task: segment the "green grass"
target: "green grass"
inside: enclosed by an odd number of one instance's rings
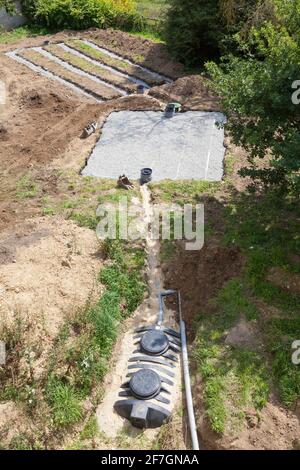
[[[41,443],[37,440],[33,440],[31,436],[30,436],[25,433],[20,433],[19,435],[15,436],[13,436],[9,444],[9,450],[43,450],[43,447]]]
[[[48,381],[46,389],[46,398],[51,408],[54,424],[58,427],[63,428],[68,427],[78,422],[82,417],[82,410],[78,394],[72,386],[53,376]]]
[[[16,194],[19,199],[23,199],[34,198],[37,194],[39,189],[37,184],[34,180],[32,175],[28,174],[26,174],[17,182],[16,187]]]
[[[168,0],[137,0],[137,10],[140,15],[145,19],[145,26],[144,30],[130,33],[151,40],[155,42],[163,43],[164,41],[162,29],[161,27],[163,19],[168,7]]]
[[[73,173],[61,176],[60,185],[60,193],[61,195],[59,199],[49,196],[43,196],[41,200],[42,211],[43,215],[47,215],[51,216],[57,214],[61,215],[68,220],[72,220],[80,226],[95,230],[99,221],[96,211],[99,204],[112,203],[117,205],[121,197],[127,197],[129,205],[133,197],[140,197],[138,190],[134,189],[127,192],[116,187],[116,182],[113,180],[106,180],[86,177],[82,177]],[[19,188],[18,194],[25,191],[21,188]]]
[[[168,1],[166,0],[136,0],[137,7],[137,11],[144,17],[151,20],[154,19],[159,20],[163,14],[164,14],[167,9],[167,5]]]
[[[47,29],[47,28],[30,25],[26,25],[26,26],[19,27],[11,31],[7,32],[1,32],[1,29],[0,32],[0,44],[10,44],[30,37],[34,37],[36,36],[49,34],[52,32]]]
[[[300,337],[300,324],[298,319],[300,304],[300,296],[271,283],[267,278],[268,273],[271,268],[280,267],[283,272],[300,273],[299,263],[294,261],[294,255],[299,253],[300,243],[299,231],[300,227],[299,219],[300,213],[299,207],[293,199],[281,197],[273,193],[269,193],[264,196],[260,197],[253,204],[253,196],[243,196],[236,202],[228,207],[227,212],[228,227],[225,239],[228,244],[233,241],[240,246],[247,257],[247,263],[245,271],[245,280],[252,295],[277,310],[277,314],[261,321],[261,327],[265,333],[267,353],[271,354],[272,362],[271,366],[275,383],[278,387],[280,396],[285,405],[291,406],[300,395],[300,370],[291,361],[291,345],[294,340]]]
[[[203,381],[203,395],[207,415],[214,431],[221,434],[226,431],[231,432],[236,431],[240,426],[245,416],[245,410],[252,407],[258,411],[266,404],[269,391],[269,376],[267,367],[259,353],[247,348],[229,346],[225,344],[225,339],[230,328],[234,326],[241,317],[251,320],[257,319],[258,309],[248,300],[243,284],[237,280],[232,280],[225,285],[218,295],[216,313],[212,315],[202,314],[198,320],[197,330],[198,334],[193,347],[195,363]]]
[[[92,439],[96,437],[98,433],[98,428],[97,419],[95,416],[91,416],[85,425],[83,429],[80,434],[80,439],[83,440]]]
[[[155,28],[148,27],[148,29],[145,29],[141,31],[131,31],[130,34],[150,40],[157,43],[161,43],[163,44],[166,42],[165,41],[160,31]]]
[[[220,187],[220,183],[213,183],[205,181],[191,180],[193,181],[165,181],[158,183],[152,183],[150,187],[157,202],[170,203],[170,202],[182,206],[185,204],[200,203],[203,194],[213,196]]]
[[[234,156],[228,155],[225,163],[226,177],[223,183],[191,182],[166,182],[151,185],[155,202],[171,202],[179,204],[205,202],[209,229],[205,231],[207,244],[212,236],[219,241],[219,249],[239,247],[245,259],[245,266],[238,278],[228,281],[200,312],[191,328],[198,333],[193,346],[195,365],[202,379],[203,394],[205,409],[213,430],[221,434],[238,429],[245,421],[248,408],[260,412],[267,401],[270,387],[275,391],[285,407],[293,407],[300,396],[300,367],[292,364],[292,353],[291,346],[294,340],[300,338],[300,324],[299,319],[300,297],[296,292],[272,283],[268,277],[271,269],[280,268],[283,278],[285,274],[300,274],[299,256],[300,250],[300,211],[298,201],[289,196],[284,198],[276,193],[254,194],[236,191],[232,185],[234,174]],[[259,342],[243,347],[232,347],[224,343],[229,330],[238,324],[241,318],[250,323],[258,332]],[[161,261],[174,263],[179,253],[173,242],[161,244]],[[214,211],[212,217],[207,209],[211,205],[218,208],[217,217]]]

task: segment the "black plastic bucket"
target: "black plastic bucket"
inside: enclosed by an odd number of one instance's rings
[[[141,175],[140,180],[141,184],[145,184],[150,182],[152,179],[152,169],[150,168],[143,168],[141,171]]]
[[[145,94],[146,90],[146,87],[143,85],[138,85],[137,90],[138,94]]]
[[[176,110],[174,105],[168,105],[165,110],[165,116],[166,118],[170,118],[174,117]]]

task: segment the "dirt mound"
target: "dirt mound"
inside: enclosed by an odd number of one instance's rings
[[[172,78],[177,78],[183,75],[184,70],[183,65],[171,59],[165,44],[159,43],[155,43],[147,39],[141,38],[121,31],[110,29],[106,30],[92,29],[85,33],[85,37],[94,37],[98,39],[102,42],[103,46],[141,65],[148,67],[153,70]]]
[[[155,87],[150,90],[151,95],[163,101],[177,101],[181,103],[186,110],[193,110],[216,111],[220,110],[220,104],[218,99],[209,89],[202,76],[194,75],[180,78],[171,84],[163,85],[159,87]]]
[[[19,101],[20,106],[28,109],[38,107],[38,108],[42,107],[47,108],[55,112],[65,112],[74,109],[70,101],[65,99],[65,98],[57,93],[53,92],[48,93],[43,91],[38,92],[35,90],[30,89],[23,92],[21,94]]]
[[[36,106],[41,106],[43,103],[42,95],[33,90],[32,90],[28,93],[22,93],[21,99],[20,102],[25,105],[29,105],[29,107]]]
[[[277,403],[276,400],[271,400],[258,415],[255,411],[251,410],[246,411],[246,425],[243,429],[239,429],[233,436],[227,437],[220,437],[211,431],[208,424],[204,418],[204,411],[198,410],[198,415],[202,417],[197,422],[201,440],[207,449],[228,450],[299,450],[300,446],[300,441],[299,422],[295,414],[286,410]],[[201,393],[201,388],[198,392]]]
[[[249,349],[257,350],[259,347],[259,339],[260,335],[257,326],[255,322],[248,322],[245,318],[241,318],[237,325],[230,329],[227,336],[225,340],[225,344],[235,347],[245,347]]]
[[[179,246],[176,255],[171,262],[164,266],[165,286],[168,288],[180,289],[182,297],[182,306],[190,336],[192,339],[194,335],[193,321],[201,311],[209,311],[211,307],[210,302],[226,282],[240,274],[244,263],[242,255],[238,248],[232,247],[222,247],[216,239],[210,238],[200,251],[186,251],[183,247]]]
[[[299,296],[300,292],[300,283],[299,274],[297,273],[288,272],[279,267],[271,268],[269,274],[267,278],[268,280],[282,289],[293,293]]]
[[[0,245],[0,309],[2,321],[9,322],[16,311],[30,319],[35,319],[34,324],[39,325],[38,317],[44,324],[49,339],[57,334],[57,330],[68,314],[84,304],[95,288],[95,279],[98,273],[101,261],[98,252],[99,247],[94,233],[87,229],[78,227],[75,223],[62,220],[58,218],[39,218],[27,222],[14,234],[5,233],[1,236]]]

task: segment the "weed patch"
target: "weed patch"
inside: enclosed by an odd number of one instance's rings
[[[17,198],[22,199],[32,198],[36,196],[38,192],[38,185],[34,182],[33,178],[30,174],[26,174],[17,182],[16,189]]]
[[[78,422],[82,416],[82,412],[78,394],[72,386],[53,376],[48,381],[46,389],[46,399],[50,406],[54,423],[58,427],[65,428]]]
[[[198,334],[193,347],[195,363],[203,381],[203,397],[207,414],[213,430],[221,434],[227,431],[231,432],[237,430],[241,424],[247,409],[253,408],[259,411],[267,402],[269,390],[269,381],[268,370],[260,354],[246,348],[228,346],[225,342],[229,328],[235,325],[241,315],[249,319],[256,318],[258,313],[256,307],[248,300],[243,291],[243,286],[237,281],[230,281],[220,293],[217,300],[217,314],[208,316],[204,314],[198,320]]]
[[[150,186],[156,202],[160,202],[173,203],[182,206],[185,204],[200,203],[203,195],[213,196],[220,187],[220,182],[213,183],[215,182],[199,181],[194,180],[192,181],[168,181],[157,183],[152,183]]]
[[[48,33],[53,32],[48,29],[44,27],[40,27],[32,25],[25,25],[27,26],[22,26],[7,32],[1,32],[0,30],[0,44],[8,44],[16,42],[29,37],[34,37],[36,36],[48,34]]]

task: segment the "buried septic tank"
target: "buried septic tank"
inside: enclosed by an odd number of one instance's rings
[[[224,123],[226,119],[223,114],[216,112],[191,111],[177,114],[171,119],[166,118],[164,112],[148,111],[122,111],[111,113],[103,127],[102,135],[88,160],[87,165],[82,171],[82,175],[98,177],[116,178],[124,172],[130,179],[139,179],[141,168],[148,167],[153,169],[153,181],[168,179],[199,179],[211,181],[218,181],[222,179],[223,173],[223,161],[225,153],[224,140],[224,130],[217,125]]]

